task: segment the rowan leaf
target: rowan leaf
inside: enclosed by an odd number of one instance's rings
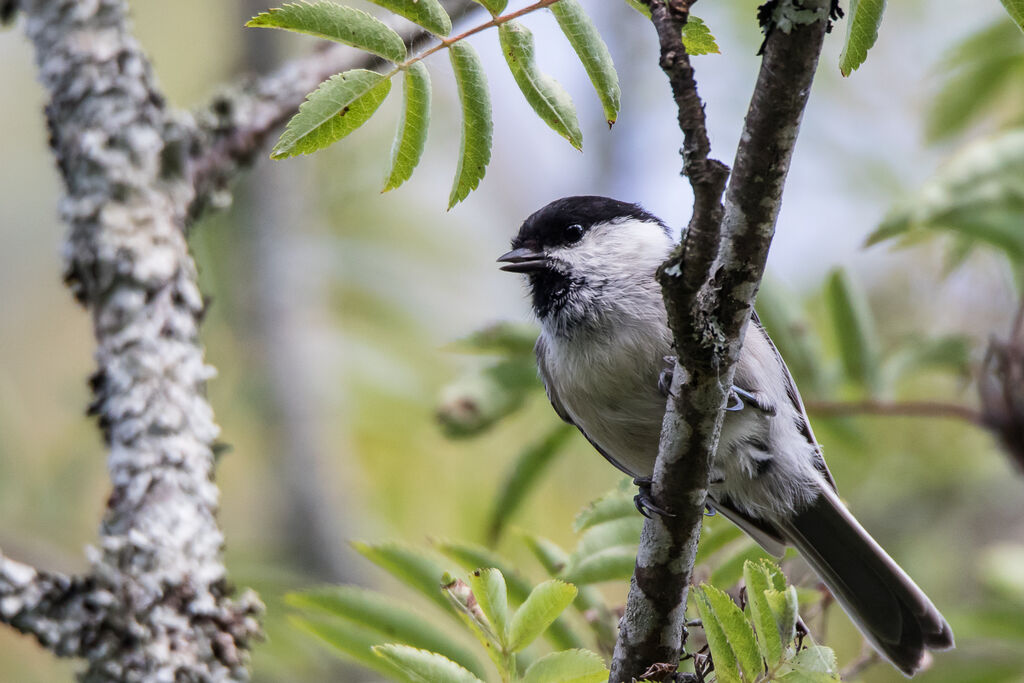
[[[292,117],[271,153],[271,158],[278,159],[314,152],[348,135],[368,120],[385,99],[390,90],[390,80],[374,72],[361,69],[354,69],[331,77],[309,94],[296,115]]]
[[[534,662],[526,671],[521,683],[601,683],[608,680],[608,671],[601,657],[595,653],[587,650],[577,649],[551,653]]]
[[[373,647],[387,643],[386,637],[350,623],[322,617],[312,617],[306,618],[288,614],[287,619],[291,626],[314,636],[343,658],[364,666],[388,678],[402,681],[407,679],[402,669],[374,655]]]
[[[738,667],[745,681],[755,681],[763,671],[763,664],[752,626],[742,611],[729,595],[709,584],[703,584],[699,589],[701,598],[711,610],[710,614],[720,627],[723,634],[728,641],[727,645],[735,657]],[[717,670],[718,658],[716,651],[716,643],[712,642],[711,634],[708,632],[708,641]],[[723,647],[721,643],[717,643],[719,651]]]
[[[550,7],[562,31],[579,58],[600,99],[607,122],[610,126],[616,121],[620,106],[621,93],[617,74],[608,48],[578,0],[561,0]]]
[[[491,107],[486,78],[482,64],[476,51],[464,40],[452,45],[449,50],[452,65],[457,83],[463,118],[460,149],[455,179],[449,198],[449,209],[466,198],[470,192],[478,186],[485,173],[491,154],[492,131]]]
[[[578,593],[575,586],[556,579],[552,579],[537,585],[512,617],[509,629],[509,648],[514,652],[520,651],[529,645],[548,628],[573,601]]]
[[[499,40],[507,63],[517,84],[527,101],[541,119],[558,134],[565,138],[577,149],[582,148],[582,136],[573,104],[569,95],[555,80],[540,72],[536,65],[532,33],[523,25],[513,20],[499,26]]]
[[[508,4],[508,0],[473,0],[487,9],[492,15],[500,14]]]
[[[248,27],[278,28],[343,43],[366,51],[397,63],[406,59],[407,54],[404,41],[394,30],[368,13],[354,8],[325,1],[310,3],[306,2],[289,4],[260,13],[244,24]]]
[[[483,683],[480,679],[459,665],[439,654],[399,644],[387,644],[374,647],[373,651],[379,656],[405,673],[414,681],[425,683],[434,683],[438,681],[449,683]]]
[[[485,569],[477,569],[469,574],[468,583],[478,604],[490,623],[497,638],[497,645],[504,649],[508,646],[509,638],[509,616],[508,595],[505,581],[501,572],[493,567]]]
[[[719,47],[705,22],[691,13],[682,28],[682,42],[688,55],[697,55],[716,54],[720,53]]]
[[[1001,0],[1004,7],[1013,20],[1020,29],[1024,32],[1024,0]]]
[[[874,320],[864,294],[844,270],[836,269],[830,275],[826,284],[826,296],[832,317],[842,362],[846,376],[861,386],[870,395],[874,395],[880,387],[880,366]]]
[[[413,22],[438,36],[446,36],[452,31],[452,25],[450,17],[438,0],[368,0],[375,4],[385,8]]]
[[[351,543],[352,547],[370,561],[389,572],[393,576],[422,594],[440,606],[446,611],[451,611],[451,606],[440,590],[445,569],[418,550],[396,542],[390,542],[371,544],[356,541]]]
[[[399,124],[392,148],[391,162],[383,192],[395,189],[409,179],[420,160],[425,146],[430,118],[431,84],[426,67],[422,62],[417,62],[405,72],[404,82],[403,105]]]
[[[850,0],[849,15],[847,19],[847,38],[839,58],[840,70],[843,76],[848,76],[865,61],[868,50],[875,44],[887,0]]]
[[[756,628],[757,643],[761,654],[770,669],[774,668],[781,660],[785,646],[766,596],[766,591],[773,590],[771,580],[762,563],[746,561],[743,572],[748,603],[751,609],[752,620]]]

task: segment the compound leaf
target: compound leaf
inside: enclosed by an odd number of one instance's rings
[[[386,644],[374,647],[373,651],[380,657],[405,673],[414,681],[425,683],[444,681],[448,683],[483,683],[480,679],[454,662],[439,654],[399,644]]]
[[[527,101],[541,119],[558,134],[565,138],[577,149],[582,149],[582,136],[573,104],[568,94],[555,80],[540,72],[536,65],[532,33],[519,22],[510,21],[499,26],[499,39],[507,63],[515,80]]]
[[[578,0],[561,0],[550,7],[562,31],[578,56],[599,97],[607,121],[610,126],[616,121],[620,106],[621,94],[618,79],[611,56],[605,43]]]
[[[446,36],[452,31],[452,24],[449,15],[437,0],[370,0],[370,2],[387,9],[413,22],[438,36]]]
[[[354,8],[323,1],[323,2],[286,4],[259,14],[245,24],[249,27],[278,28],[310,35],[353,46],[397,63],[405,60],[407,54],[404,42],[396,32],[370,14]]]
[[[290,121],[271,153],[272,158],[281,159],[318,150],[348,135],[368,120],[385,99],[390,90],[390,80],[374,72],[361,69],[354,69],[331,77],[310,94]]]
[[[431,85],[426,67],[422,62],[418,62],[405,71],[403,105],[399,125],[392,148],[391,162],[383,192],[389,191],[398,187],[411,177],[413,171],[420,161],[425,146],[430,116]]]
[[[475,50],[463,40],[451,46],[449,52],[458,87],[463,119],[460,149],[455,179],[449,198],[449,209],[466,198],[470,192],[478,186],[485,173],[491,154],[492,132],[491,106],[484,69]]]

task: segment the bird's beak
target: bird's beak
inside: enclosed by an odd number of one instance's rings
[[[550,264],[547,258],[543,253],[527,248],[518,248],[504,254],[497,259],[497,262],[505,264],[499,268],[504,271],[518,273],[527,273],[545,269]]]

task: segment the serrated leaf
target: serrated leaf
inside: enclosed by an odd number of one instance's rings
[[[795,668],[807,672],[813,672],[833,675],[838,673],[838,667],[835,653],[831,648],[819,645],[812,645],[799,651],[789,663]]]
[[[287,595],[286,602],[293,607],[321,612],[356,623],[362,628],[372,630],[381,634],[381,642],[396,642],[440,653],[480,676],[485,676],[484,671],[475,657],[462,645],[447,638],[445,632],[402,605],[378,593],[353,586],[330,586]],[[372,656],[367,647],[366,656]]]
[[[635,567],[637,547],[618,546],[607,549],[585,557],[572,564],[562,576],[567,581],[580,585],[585,585],[602,582],[628,580],[631,576]]]
[[[721,683],[741,683],[740,664],[729,640],[706,593],[707,584],[703,584],[693,589],[694,600],[697,606],[713,661],[717,681]]]
[[[720,54],[720,50],[709,28],[702,19],[691,14],[682,28],[682,42],[688,54],[693,55]]]
[[[368,120],[386,98],[391,86],[390,80],[372,71],[355,69],[331,77],[309,94],[296,115],[292,117],[271,153],[271,158],[280,159],[313,152],[341,139],[355,130]]]
[[[1024,32],[1024,0],[1001,0],[1001,2],[1008,13],[1018,27]]]
[[[781,683],[831,683],[840,679],[824,673],[800,670],[792,670],[776,679]]]
[[[407,19],[438,36],[448,36],[452,29],[451,19],[438,0],[368,0],[375,4],[385,8]]]
[[[345,659],[355,662],[393,680],[404,681],[408,679],[402,669],[374,654],[373,648],[386,642],[383,637],[351,624],[334,619],[310,618],[288,615],[288,622],[294,627],[315,637]]]
[[[633,501],[633,496],[621,491],[616,490],[607,493],[585,506],[576,516],[573,523],[573,530],[578,533],[585,531],[591,527],[604,522],[624,518],[635,518],[639,520],[639,514]]]
[[[524,532],[519,532],[520,536],[542,567],[552,576],[556,575],[563,571],[568,564],[569,556],[567,552],[550,539]]]
[[[540,118],[557,133],[568,140],[577,150],[582,148],[582,136],[572,101],[569,95],[555,80],[540,72],[536,65],[532,33],[519,22],[510,21],[499,26],[499,40],[507,63],[516,82],[527,101]]]
[[[846,377],[859,385],[870,395],[876,394],[880,388],[880,368],[877,338],[873,317],[863,292],[842,269],[836,269],[830,275],[826,284],[826,298],[833,323],[842,363]]]
[[[601,683],[608,680],[608,671],[601,657],[594,652],[576,649],[548,654],[531,665],[525,674],[522,683]]]
[[[555,17],[562,31],[575,51],[598,95],[608,124],[612,125],[616,121],[620,106],[621,94],[617,74],[609,50],[581,4],[576,0],[561,0],[549,8]]]
[[[504,10],[508,3],[508,0],[472,0],[475,2],[486,8],[493,16],[499,14]]]
[[[484,547],[472,544],[449,541],[437,541],[435,544],[438,550],[462,566],[471,570],[482,567],[492,567],[500,570],[506,580],[510,602],[515,605],[522,604],[531,592],[531,584],[523,579],[502,556]],[[585,646],[577,634],[560,618],[549,629],[545,636],[554,646],[560,649],[580,648]]]
[[[446,571],[443,567],[419,551],[408,546],[394,542],[371,544],[354,541],[351,546],[367,559],[385,570],[405,584],[413,588],[443,608],[446,612],[450,612],[452,608],[440,589],[442,578]]]
[[[783,590],[769,590],[764,593],[777,625],[784,647],[788,647],[791,642],[795,639],[798,616],[798,598],[795,587],[790,586]]]
[[[752,620],[755,626],[757,641],[761,655],[771,671],[782,659],[784,648],[776,622],[765,594],[768,590],[773,590],[769,575],[762,564],[748,561],[744,565],[743,575],[746,587],[747,600],[751,610]]]
[[[478,186],[485,173],[491,155],[492,129],[491,107],[486,77],[478,54],[467,42],[461,41],[450,46],[449,54],[457,83],[463,118],[459,157],[455,177],[448,204],[449,209],[466,198],[470,192]]]
[[[878,31],[886,4],[885,0],[850,0],[850,5],[847,21],[847,37],[839,59],[840,70],[843,76],[847,76],[864,62],[868,51],[876,42],[878,35]]]
[[[280,28],[338,42],[361,49],[396,63],[404,61],[407,55],[405,44],[400,36],[385,24],[366,12],[331,2],[302,3],[284,5],[259,14],[244,25],[251,27]]]
[[[421,62],[416,62],[405,73],[404,81],[403,104],[399,124],[392,148],[390,168],[387,173],[383,192],[395,189],[409,179],[420,160],[425,146],[430,118],[431,85],[426,66]]]
[[[478,604],[490,623],[502,649],[507,648],[509,635],[509,611],[507,590],[504,578],[499,570],[492,568],[478,569],[470,573],[468,581]]]
[[[484,683],[478,678],[457,664],[439,654],[403,645],[393,644],[374,646],[373,651],[391,664],[405,672],[412,680],[424,683],[435,683],[440,680],[449,683]]]
[[[540,636],[573,601],[578,593],[576,587],[556,579],[552,579],[537,585],[530,593],[526,600],[517,610],[512,618],[509,631],[509,647],[514,653],[522,650]]]
[[[487,536],[493,546],[497,542],[509,521],[519,510],[529,494],[541,480],[543,474],[563,451],[565,446],[576,430],[570,425],[559,423],[539,441],[527,445],[518,455],[509,474],[503,481],[490,514],[487,529]]]
[[[711,610],[711,614],[720,627],[723,635],[727,638],[729,647],[736,659],[738,667],[746,681],[755,681],[763,670],[763,664],[752,626],[742,611],[729,595],[711,585],[703,584],[699,589],[704,602]],[[709,635],[708,641],[717,667],[717,657],[715,647]]]

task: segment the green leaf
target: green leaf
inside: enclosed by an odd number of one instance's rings
[[[1017,26],[1024,32],[1024,0],[1001,0],[1004,7]]]
[[[527,497],[534,489],[544,473],[563,451],[565,445],[576,431],[571,425],[559,423],[539,441],[527,445],[517,457],[510,473],[504,480],[490,514],[487,535],[492,545],[497,542],[509,521],[518,511]]]
[[[813,672],[834,675],[838,673],[838,667],[835,652],[830,648],[825,646],[813,645],[798,652],[790,662],[793,667],[806,672]],[[832,680],[837,680],[837,676]]]
[[[1024,262],[1024,230],[1020,230],[1020,216],[1024,208],[1024,129],[1015,129],[968,145],[947,162],[940,171],[917,192],[894,208],[879,227],[868,239],[868,245],[895,237],[902,237],[905,242],[928,236],[932,230],[950,233],[959,239],[995,247],[1016,263]]]
[[[830,274],[826,286],[826,296],[833,321],[842,364],[847,378],[858,384],[870,395],[876,394],[880,388],[880,369],[877,336],[872,315],[863,291],[857,287],[844,270],[836,269]]]
[[[558,134],[565,138],[577,149],[582,148],[582,136],[573,104],[569,95],[555,80],[540,72],[536,65],[532,33],[524,26],[518,22],[510,21],[499,26],[499,39],[506,61],[515,80],[527,101],[541,119]]]
[[[715,666],[716,680],[721,683],[741,683],[740,664],[725,632],[706,593],[706,588],[714,588],[705,584],[694,588],[692,592],[702,621],[702,625]]]
[[[583,558],[616,546],[622,546],[629,547],[635,552],[640,540],[643,520],[639,515],[614,519],[591,526],[582,534],[573,558]]]
[[[360,69],[354,69],[331,77],[310,94],[290,121],[271,153],[271,158],[278,159],[314,152],[348,135],[368,120],[384,100],[391,89],[391,81],[374,72]]]
[[[491,107],[487,83],[482,64],[476,51],[464,40],[450,46],[449,54],[457,83],[463,118],[459,157],[455,178],[449,199],[449,209],[466,198],[470,192],[478,186],[485,173],[491,154],[492,130]]]
[[[799,297],[772,278],[765,277],[757,297],[757,311],[761,322],[780,353],[805,397],[829,395],[831,389],[820,338],[802,305]]]
[[[536,373],[535,360],[525,357],[513,357],[485,367],[473,369],[442,389],[437,416],[446,436],[452,438],[472,437],[483,432],[521,407],[527,396],[542,389]]]
[[[607,521],[625,518],[634,518],[642,522],[639,517],[633,500],[633,496],[623,491],[614,490],[591,502],[576,515],[573,525],[573,530],[578,533],[586,530],[593,526]]]
[[[798,616],[798,598],[795,587],[790,586],[784,590],[768,590],[764,594],[775,619],[784,647],[787,647],[795,639]]]
[[[417,62],[405,71],[404,84],[403,105],[399,125],[392,148],[391,162],[383,192],[397,188],[410,178],[422,155],[426,141],[430,118],[431,85],[427,70],[423,62]]]
[[[790,671],[775,680],[781,683],[831,683],[840,679],[827,674],[799,669]],[[964,679],[954,679],[958,681]]]
[[[600,35],[578,0],[561,0],[549,8],[554,15],[562,31],[578,56],[600,99],[606,120],[610,126],[616,121],[620,106],[621,94],[618,79],[610,53]]]
[[[492,15],[500,14],[508,4],[508,0],[473,0],[487,9]]]
[[[773,590],[770,577],[762,564],[746,561],[743,572],[748,603],[751,609],[752,621],[756,628],[757,641],[761,655],[767,663],[769,670],[773,669],[781,661],[784,651],[784,645],[773,614],[765,594],[768,590]]]
[[[373,648],[386,642],[384,637],[347,622],[319,617],[306,618],[288,614],[288,622],[297,629],[308,633],[329,646],[344,658],[355,662],[389,678],[400,681],[409,680],[401,668],[374,655]]]
[[[385,8],[407,19],[438,36],[448,36],[453,28],[449,15],[437,0],[368,0],[375,4]]]
[[[748,561],[766,559],[770,556],[765,550],[751,541],[744,542],[740,545],[740,549],[731,556],[724,560],[712,571],[710,582],[717,586],[730,587],[734,585],[742,578],[744,564]]]
[[[437,541],[435,545],[439,551],[462,566],[471,570],[483,567],[494,567],[501,571],[507,584],[509,599],[512,604],[522,604],[531,592],[531,584],[522,578],[503,557],[486,548],[472,544],[449,541]],[[584,646],[583,641],[568,626],[564,620],[560,619],[554,623],[545,636],[553,645],[560,649],[580,648]]]
[[[470,574],[468,581],[478,604],[490,623],[502,649],[507,647],[509,640],[509,611],[507,590],[504,578],[499,570],[492,568],[487,569],[477,569]]]
[[[374,630],[382,635],[382,642],[396,642],[440,653],[472,671],[479,676],[485,676],[484,671],[475,656],[460,644],[446,637],[445,632],[402,605],[378,593],[353,586],[332,586],[286,595],[286,603],[294,607],[321,612],[356,623],[362,628]],[[365,653],[370,656],[368,648]]]
[[[451,612],[451,606],[440,590],[445,569],[419,551],[405,545],[394,542],[371,544],[355,541],[350,544],[358,552],[372,562],[385,570],[405,584],[413,588],[440,606],[447,612]]]
[[[424,683],[435,683],[440,680],[449,683],[484,683],[478,678],[457,664],[439,654],[403,645],[393,644],[386,644],[373,647],[374,652],[388,662],[406,673],[412,680]]]
[[[651,11],[648,5],[640,0],[626,0],[627,4],[645,17],[649,19],[651,18]]]
[[[701,597],[706,606],[710,608],[710,614],[720,627],[723,635],[727,638],[729,647],[734,655],[744,678],[748,681],[755,681],[763,670],[763,664],[752,627],[743,612],[729,595],[711,585],[704,584],[699,588]],[[709,633],[708,641],[717,667],[718,658]]]
[[[627,580],[631,577],[635,567],[637,547],[617,546],[589,555],[572,564],[562,577],[569,582],[580,585],[586,585],[608,581],[618,581]]]
[[[595,653],[587,650],[577,649],[551,653],[536,661],[525,673],[522,683],[601,683],[608,680],[608,671],[601,657]]]
[[[732,523],[712,525],[709,521],[703,524],[697,553],[695,559],[695,564],[705,562],[719,550],[737,539],[745,538],[743,532]]]
[[[448,350],[463,353],[492,354],[511,357],[522,357],[534,363],[534,348],[538,335],[538,329],[534,325],[506,322],[499,322],[479,329],[445,347]]]
[[[400,36],[385,24],[366,12],[331,2],[285,4],[280,8],[271,9],[258,15],[244,25],[252,27],[280,28],[338,42],[361,49],[396,63],[404,61],[407,55],[405,44]]]
[[[864,62],[868,51],[876,42],[878,35],[878,31],[886,4],[885,0],[850,0],[846,42],[840,55],[839,62],[840,70],[843,76],[847,76]]]
[[[573,601],[578,593],[576,587],[553,578],[536,586],[512,617],[510,628],[509,645],[511,650],[515,652],[522,650],[540,636]]]
[[[693,55],[719,54],[720,50],[713,35],[703,20],[691,14],[682,28],[682,42],[688,54]]]

